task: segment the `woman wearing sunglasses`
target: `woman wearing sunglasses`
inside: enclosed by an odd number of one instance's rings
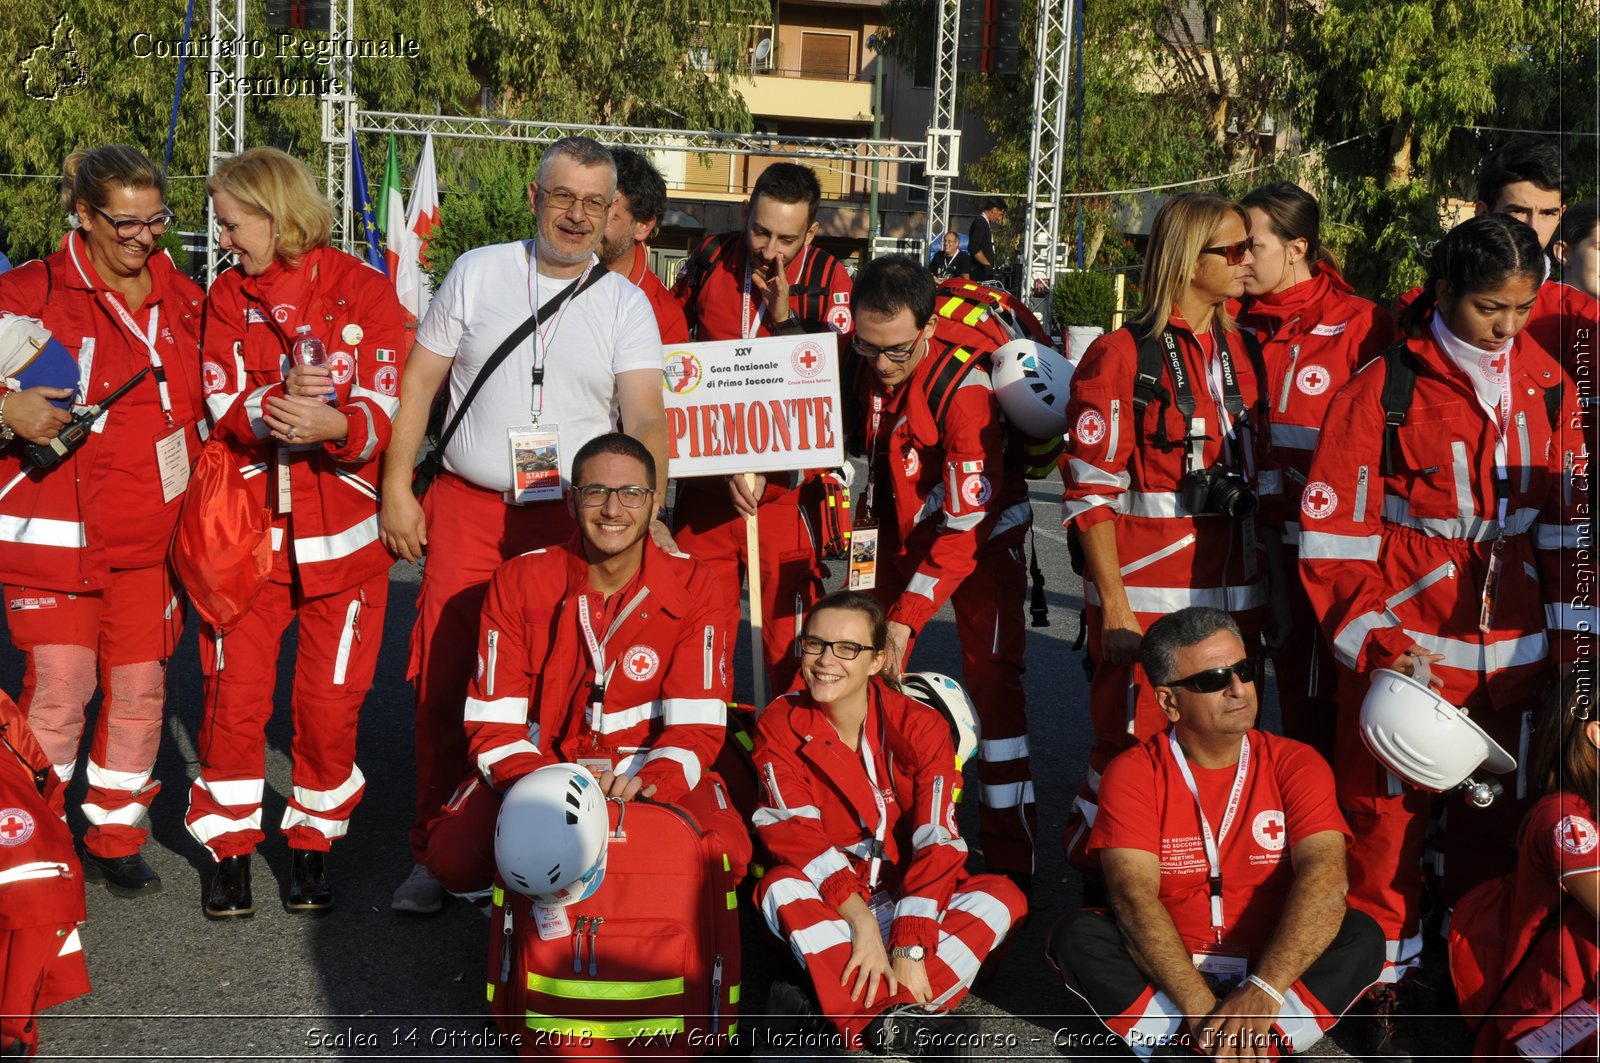
[[[774,982],[767,1011],[791,1033],[821,1031],[817,1004],[847,1049],[867,1045],[897,1054],[938,1037],[951,1058],[972,1058],[977,1020],[947,1015],[966,995],[983,961],[1026,913],[1026,900],[1005,876],[965,874],[967,846],[957,833],[954,800],[960,781],[949,724],[939,713],[905,696],[885,677],[887,623],[881,607],[867,594],[841,590],[819,601],[807,618],[799,642],[803,687],[773,702],[760,718],[754,754],[763,785],[762,805],[752,819],[776,864],[762,880],[757,899],[770,929],[789,944],[811,976],[813,995],[785,982]]]
[[[334,212],[304,165],[277,149],[257,148],[223,161],[207,182],[223,248],[237,263],[214,282],[207,299],[204,382],[215,437],[237,454],[248,485],[272,515],[272,567],[268,581],[242,622],[225,632],[203,625],[204,716],[199,735],[200,771],[191,791],[187,828],[219,861],[204,907],[211,918],[251,916],[250,855],[260,842],[266,729],[272,710],[280,638],[291,621],[299,621],[293,698],[293,788],[281,825],[292,852],[287,907],[292,911],[324,911],[334,904],[325,858],[364,793],[365,778],[354,762],[358,714],[376,665],[392,558],[378,540],[377,497],[379,458],[389,440],[407,338],[404,312],[387,277],[328,244]],[[319,340],[326,352],[322,361],[297,355],[301,337]]]
[[[1264,398],[1269,404],[1271,447],[1263,458],[1263,468],[1281,477],[1282,493],[1262,499],[1261,532],[1269,544],[1282,543],[1286,594],[1273,600],[1285,617],[1275,627],[1274,661],[1284,734],[1310,744],[1331,761],[1333,754],[1335,664],[1295,572],[1300,500],[1324,415],[1335,394],[1358,368],[1379,355],[1394,336],[1390,315],[1373,303],[1356,296],[1340,274],[1335,259],[1320,243],[1320,208],[1315,198],[1295,184],[1277,181],[1250,192],[1240,201],[1249,216],[1254,262],[1239,317],[1240,327],[1252,331],[1263,349],[1265,372]]]
[[[1154,220],[1143,272],[1144,310],[1126,326],[1098,340],[1087,350],[1073,378],[1067,444],[1062,463],[1064,491],[1063,519],[1083,548],[1093,744],[1088,774],[1068,821],[1064,847],[1076,867],[1098,876],[1097,864],[1083,850],[1102,772],[1116,754],[1159,732],[1166,723],[1136,656],[1144,632],[1156,618],[1186,606],[1202,605],[1225,610],[1238,622],[1254,654],[1267,613],[1268,576],[1255,525],[1256,494],[1277,486],[1255,473],[1260,421],[1255,360],[1227,314],[1226,303],[1243,295],[1254,260],[1249,218],[1239,205],[1214,195],[1190,194],[1169,199]]]
[[[158,167],[132,146],[108,145],[74,153],[65,161],[62,205],[75,223],[58,252],[0,275],[0,312],[37,317],[78,363],[63,387],[30,387],[0,394],[0,570],[12,643],[26,655],[22,705],[43,749],[64,781],[74,774],[88,703],[99,684],[104,697],[88,758],[86,872],[122,897],[158,893],[161,879],[139,854],[148,834],[148,807],[161,785],[151,778],[162,730],[166,667],[183,624],[183,609],[165,558],[192,463],[199,451],[201,292],[155,244],[174,220],[164,201],[165,181]],[[24,454],[28,446],[52,443],[85,406],[138,378],[86,435],[76,425],[82,443],[45,472]]]
[[[1508,750],[1528,750],[1532,712],[1557,660],[1573,660],[1580,626],[1592,630],[1592,610],[1572,604],[1579,587],[1593,584],[1578,568],[1581,525],[1573,487],[1586,462],[1573,384],[1541,349],[1520,339],[1545,269],[1535,230],[1504,215],[1486,215],[1457,226],[1434,248],[1428,284],[1399,318],[1405,342],[1353,377],[1329,408],[1301,504],[1300,566],[1306,590],[1341,667],[1335,765],[1340,799],[1357,839],[1351,851],[1351,902],[1377,919],[1390,945],[1390,980],[1403,976],[1420,954],[1421,855],[1433,794],[1402,787],[1362,745],[1358,712],[1374,668],[1422,676]],[[1510,863],[1528,791],[1525,762],[1489,809],[1474,808],[1458,795],[1449,796],[1443,842],[1443,900],[1448,904]]]

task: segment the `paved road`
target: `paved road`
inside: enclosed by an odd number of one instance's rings
[[[290,914],[271,899],[287,872],[288,854],[280,835],[272,835],[254,863],[257,915],[249,921],[213,924],[200,914],[210,856],[184,830],[185,787],[196,774],[195,736],[200,716],[200,686],[193,623],[172,669],[168,729],[155,776],[165,784],[153,807],[153,837],[145,855],[164,878],[165,892],[154,898],[123,901],[92,885],[84,940],[95,992],[46,1014],[42,1045],[47,1058],[109,1060],[172,1059],[485,1058],[502,1054],[485,1043],[485,919],[472,907],[454,902],[435,918],[410,918],[389,911],[389,895],[411,865],[405,841],[412,799],[411,695],[403,675],[420,571],[403,563],[396,566],[377,679],[362,716],[358,760],[368,780],[368,795],[330,861],[338,909],[321,917]],[[1059,487],[1035,486],[1036,540],[1051,609],[1051,627],[1029,631],[1027,687],[1041,834],[1034,912],[998,972],[963,1008],[987,1016],[984,1029],[995,1038],[984,1058],[1113,1058],[1096,1049],[1093,1029],[1065,1025],[1066,996],[1041,957],[1052,922],[1079,902],[1079,887],[1061,857],[1059,838],[1087,757],[1089,726],[1081,654],[1072,651],[1082,597],[1057,520]],[[269,729],[268,787],[264,823],[277,822],[289,783],[288,669],[294,655],[292,634],[284,650],[276,715]],[[744,990],[746,1029],[789,955],[761,929],[746,936]],[[912,667],[931,668],[960,659],[948,607],[920,638]],[[13,694],[22,686],[20,656],[0,641],[0,685]],[[1349,1058],[1333,1043],[1355,1044],[1358,1031],[1351,1021],[1320,1047],[1326,1058]],[[1465,1057],[1464,1043],[1443,1023],[1436,1058]],[[965,808],[964,829],[975,835],[974,807]],[[82,820],[74,805],[72,822],[81,836]],[[82,798],[81,770],[72,797]]]

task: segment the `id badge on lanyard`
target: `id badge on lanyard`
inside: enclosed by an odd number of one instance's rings
[[[848,588],[854,590],[869,590],[875,588],[878,541],[878,532],[876,512],[876,472],[878,461],[879,437],[883,412],[883,396],[874,389],[869,434],[867,469],[867,483],[863,504],[858,512],[858,519],[851,531],[849,542],[849,563]]]
[[[1248,735],[1243,737],[1233,782],[1224,816],[1218,830],[1214,833],[1202,807],[1199,793],[1191,770],[1174,731],[1169,730],[1168,737],[1170,751],[1190,792],[1195,801],[1208,868],[1208,888],[1212,928],[1216,943],[1221,944],[1226,923],[1223,901],[1223,886],[1220,852],[1237,815],[1248,773],[1250,746]]]
[[[1502,571],[1506,523],[1508,516],[1511,489],[1507,450],[1507,428],[1511,419],[1509,385],[1503,382],[1501,402],[1498,411],[1495,453],[1496,465],[1493,482],[1496,494],[1495,503],[1498,531],[1489,553],[1480,600],[1479,631],[1485,634],[1491,633],[1499,590],[1498,586]]]
[[[550,423],[536,423],[508,429],[509,456],[512,488],[506,492],[506,501],[516,505],[559,500],[562,495],[559,427]]]

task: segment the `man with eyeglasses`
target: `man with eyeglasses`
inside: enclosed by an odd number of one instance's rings
[[[563,542],[574,527],[562,494],[568,484],[571,455],[585,442],[617,427],[642,443],[653,455],[660,480],[647,485],[658,492],[665,487],[667,449],[660,333],[646,296],[623,276],[608,272],[596,257],[616,192],[616,170],[610,152],[592,139],[573,136],[550,145],[528,192],[538,231],[534,239],[492,245],[467,252],[457,260],[421,322],[401,380],[399,409],[385,462],[380,524],[383,541],[397,557],[413,562],[427,556],[409,667],[416,684],[417,809],[410,834],[414,868],[391,902],[394,909],[425,914],[440,909],[441,891],[422,866],[426,828],[469,766],[459,707],[474,669],[473,637],[488,580],[499,563],[526,551]],[[489,357],[531,316],[537,323],[472,400],[443,453],[443,470],[420,505],[411,492],[412,473],[436,394],[449,379],[448,415],[454,414]],[[527,475],[517,455],[546,454],[555,447],[561,478]]]
[[[427,850],[428,870],[453,893],[485,889],[494,875],[493,837],[501,796],[518,778],[539,767],[556,762],[576,763],[594,774],[606,796],[626,801],[642,797],[684,808],[701,828],[717,834],[737,883],[751,855],[749,838],[719,776],[709,769],[723,744],[726,709],[719,690],[727,663],[724,592],[707,567],[656,546],[648,534],[656,493],[654,456],[631,436],[611,432],[588,442],[575,457],[567,505],[578,531],[567,543],[518,556],[498,568],[487,591],[478,638],[478,670],[465,701],[465,729],[476,768],[431,828]]]
[[[887,612],[890,669],[902,672],[917,635],[949,601],[962,647],[962,673],[982,723],[979,767],[982,802],[979,836],[988,872],[1006,875],[1030,895],[1037,821],[1028,749],[1024,673],[1026,570],[1022,548],[1032,522],[1027,483],[1022,467],[1022,438],[1007,431],[986,368],[976,368],[962,379],[941,418],[929,408],[929,382],[971,340],[964,333],[961,346],[941,334],[933,274],[910,256],[884,256],[871,261],[856,277],[856,354],[866,371],[861,406],[866,423],[858,429],[867,441],[868,481],[856,507],[856,526],[875,530],[877,541],[873,594]]]
[[[695,340],[734,340],[763,336],[832,332],[845,337],[852,331],[851,278],[836,258],[814,245],[822,186],[810,167],[778,162],[760,173],[746,205],[744,230],[708,238],[683,266],[671,292],[681,303]],[[821,495],[822,483],[818,469],[768,477],[756,474],[753,491],[742,476],[692,478],[679,483],[672,530],[679,548],[715,568],[723,586],[738,588],[748,561],[745,517],[758,522],[763,617],[763,653],[774,693],[792,686],[800,664],[794,648],[801,620],[821,592],[820,546],[803,508]],[[738,630],[739,606],[736,594],[730,603],[729,630]]]
[[[1346,906],[1346,850],[1351,837],[1337,804],[1331,768],[1311,747],[1258,729],[1254,671],[1237,624],[1225,611],[1191,606],[1151,623],[1140,646],[1140,658],[1171,727],[1115,757],[1102,778],[1089,849],[1100,853],[1111,909],[1089,908],[1063,919],[1053,932],[1048,955],[1067,987],[1142,1058],[1177,1040],[1203,1055],[1264,1060],[1309,1049],[1377,977],[1383,966],[1383,934],[1371,918]]]

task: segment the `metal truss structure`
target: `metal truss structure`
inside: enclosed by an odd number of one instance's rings
[[[1026,292],[1035,280],[1043,279],[1051,286],[1058,270],[1067,118],[1071,106],[1070,71],[1075,9],[1074,0],[1037,0],[1033,111],[1034,123],[1030,140],[1026,221],[1019,251],[1021,284]],[[1044,298],[1041,319],[1048,328],[1052,299]]]
[[[927,136],[925,173],[928,184],[926,235],[927,246],[932,247],[949,225],[952,178],[959,176],[961,134],[957,124],[957,87],[960,8],[959,0],[938,0],[939,8],[933,84],[933,113]]]
[[[223,66],[230,60],[222,56],[222,48],[211,47],[207,74],[233,78],[236,91],[231,94],[212,93],[209,98],[207,173],[214,173],[219,161],[243,151],[245,96],[236,87],[242,84],[245,72],[245,58],[243,49],[236,50],[231,58],[231,71]],[[211,0],[209,29],[211,42],[244,39],[246,20],[246,0]],[[208,281],[217,274],[218,251],[214,207],[207,196],[206,251],[206,276]],[[217,77],[210,76],[207,84],[217,84]]]
[[[349,223],[353,213],[360,206],[355,202],[351,179],[351,137],[356,111],[353,57],[336,51],[329,72],[338,88],[336,92],[323,97],[321,106],[322,138],[326,148],[326,176],[328,193],[335,207],[330,243],[354,251],[356,228]],[[330,40],[336,41],[353,36],[355,0],[334,1],[330,6]]]

